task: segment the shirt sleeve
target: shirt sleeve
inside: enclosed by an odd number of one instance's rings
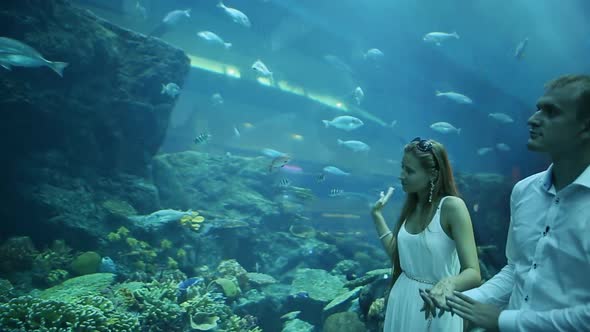
[[[500,308],[504,308],[508,303],[513,289],[514,281],[514,266],[509,264],[508,264],[496,275],[481,286],[464,292],[462,293],[470,297],[479,302],[495,305]]]
[[[548,311],[514,310],[505,310],[501,312],[499,319],[499,328],[501,332],[523,332],[584,331],[590,331],[590,304],[585,304],[563,309],[556,309]]]
[[[517,186],[515,186],[511,194],[510,203],[510,210],[511,216],[506,245],[506,255],[508,264],[498,273],[496,275],[479,287],[463,292],[465,295],[470,297],[479,302],[495,305],[500,308],[505,308],[508,303],[514,287],[514,279],[515,267],[513,262],[515,255],[513,241],[514,243],[512,228],[514,220],[511,218],[514,214],[516,198],[518,194]]]

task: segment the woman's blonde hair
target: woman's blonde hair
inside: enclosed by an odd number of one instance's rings
[[[404,154],[410,153],[418,159],[421,165],[426,171],[436,174],[433,183],[432,199],[431,202],[425,202],[429,217],[440,198],[447,196],[459,196],[454,179],[453,172],[449,161],[447,152],[442,144],[433,140],[427,140],[425,142],[418,139],[412,141],[404,147]],[[418,197],[417,193],[408,193],[406,197],[401,213],[394,228],[392,241],[397,238],[399,232],[404,222],[417,207]],[[391,256],[393,265],[393,284],[402,272],[399,257],[398,247],[395,245]],[[425,229],[431,220],[422,220],[421,229]]]

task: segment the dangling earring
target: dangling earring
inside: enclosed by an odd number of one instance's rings
[[[428,202],[431,203],[432,201],[433,194],[434,188],[434,182],[435,181],[431,180],[430,185],[430,192]]]

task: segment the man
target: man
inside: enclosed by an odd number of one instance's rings
[[[426,310],[436,315],[435,304],[441,311],[447,310],[464,318],[474,325],[488,330],[513,331],[590,331],[590,75],[566,75],[546,84],[546,93],[537,101],[537,111],[529,118],[530,134],[527,145],[530,150],[547,153],[553,164],[545,171],[531,176],[516,184],[511,195],[511,219],[506,248],[508,264],[494,277],[478,288],[448,296],[446,304],[436,303],[426,293],[421,292]]]

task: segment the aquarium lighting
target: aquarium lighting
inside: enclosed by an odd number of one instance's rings
[[[372,121],[384,126],[386,126],[385,122],[360,108],[352,105],[348,105],[337,99],[328,95],[311,92],[300,86],[298,86],[283,80],[274,83],[270,78],[260,76],[255,79],[260,84],[272,88],[278,89],[284,92],[304,97],[333,109],[343,112],[352,112],[361,117]],[[188,54],[191,67],[236,79],[241,79],[241,73],[238,67],[234,65],[224,63],[211,59],[197,56],[193,54]]]

